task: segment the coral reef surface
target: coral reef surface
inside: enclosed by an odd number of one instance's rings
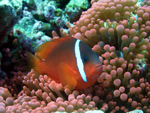
[[[139,112],[150,113],[150,43],[150,0],[81,0],[67,0],[63,3],[62,0],[5,0],[0,0],[0,43],[0,112],[2,113],[19,112],[38,113],[45,112],[43,113],[54,112],[85,112],[91,110],[99,110],[106,113],[124,113],[128,112],[132,113]],[[78,90],[71,90],[57,83],[46,75],[38,75],[33,69],[29,70],[27,68],[27,51],[34,53],[36,49],[41,44],[47,41],[51,41],[66,36],[70,36],[79,39],[91,47],[93,51],[99,54],[99,58],[103,65],[103,70],[96,83],[92,86],[86,89]]]

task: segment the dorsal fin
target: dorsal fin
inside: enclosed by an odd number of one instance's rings
[[[40,45],[37,49],[35,54],[38,58],[42,59],[46,59],[50,52],[54,50],[54,48],[62,43],[62,42],[67,41],[70,39],[74,38],[72,37],[64,37],[50,41],[44,43]]]

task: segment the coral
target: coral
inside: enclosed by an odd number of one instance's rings
[[[62,7],[60,3],[62,3],[62,1],[46,0],[45,1],[41,0],[23,0],[19,2],[18,1],[20,0],[18,0],[16,4],[19,3],[21,8],[22,6],[23,12],[22,10],[23,13],[21,18],[13,28],[13,37],[18,38],[15,40],[20,43],[25,50],[30,50],[28,51],[34,52],[37,47],[41,44],[47,41],[50,41],[51,39],[52,34],[52,30],[54,30],[59,34],[60,34],[59,29],[62,28],[67,31],[68,30],[67,27],[66,22],[69,22],[72,17],[71,22],[74,17],[72,16],[73,12],[77,13],[78,17],[76,20],[78,19],[82,11],[87,9],[89,5],[88,1],[86,0],[80,3],[78,2],[80,4],[75,4],[75,2],[73,1],[69,2],[69,4],[66,0],[63,4],[67,4],[68,3],[68,5],[62,9],[60,8],[59,7],[59,6]],[[79,8],[79,10],[72,10],[75,8]],[[66,11],[70,11],[69,12],[67,15]],[[80,9],[80,13],[79,11]]]
[[[31,13],[31,14],[34,18],[36,20],[46,22],[50,24],[52,27],[53,25],[52,29],[55,30],[54,27],[66,27],[65,23],[70,19],[67,18],[69,18],[66,14],[62,9],[58,8],[59,4],[59,2],[58,1],[50,0],[42,1],[44,0],[34,0],[34,2],[26,1],[24,1],[25,5],[24,3],[25,7],[24,8],[28,9],[28,12]],[[61,24],[56,24],[59,22],[56,20],[60,19],[61,23],[60,21]],[[32,4],[32,8],[31,6],[30,4]]]
[[[100,110],[107,113],[122,112],[141,112],[141,110],[146,113],[150,112],[149,100],[150,96],[150,47],[149,43],[150,27],[149,8],[150,2],[147,0],[143,1],[135,0],[91,0],[91,8],[90,8],[82,13],[78,21],[74,22],[73,25],[68,22],[64,23],[69,20],[62,9],[58,8],[55,1],[51,0],[41,1],[43,0],[29,0],[27,1],[23,0],[23,6],[24,8],[23,17],[19,22],[14,29],[12,38],[15,49],[9,49],[9,47],[4,47],[2,53],[1,67],[6,67],[14,62],[16,70],[22,72],[13,72],[14,76],[10,79],[8,75],[5,77],[5,81],[1,80],[3,88],[0,88],[0,108],[1,112],[52,112],[56,111],[77,112],[84,112],[88,110]],[[99,58],[103,65],[103,71],[94,85],[86,89],[80,90],[71,90],[52,80],[46,75],[37,75],[33,69],[27,74],[23,73],[25,70],[24,66],[22,62],[26,61],[26,55],[25,51],[28,50],[34,53],[35,49],[42,43],[46,41],[56,39],[61,36],[71,36],[81,40],[91,47],[93,51],[97,52],[99,54]],[[76,10],[75,15],[78,15],[84,7],[77,8],[72,5]],[[46,31],[55,30],[50,35]],[[68,11],[68,15],[72,13],[75,19],[74,13]],[[20,84],[23,89],[16,88]],[[22,24],[22,29],[16,29]],[[59,33],[56,29],[62,27]],[[66,25],[70,29],[65,31]],[[10,58],[7,63],[5,58]],[[24,25],[26,21],[29,25]],[[8,95],[4,96],[4,91]],[[54,39],[50,38],[51,35]]]
[[[109,112],[127,112],[134,109],[141,109],[145,112],[149,112],[149,89],[150,88],[149,81],[149,49],[149,30],[150,32],[149,25],[150,27],[149,20],[149,1],[142,2],[133,0],[124,1],[120,1],[116,0],[112,1],[106,0],[103,1],[99,0],[92,0],[91,2],[92,6],[87,11],[83,12],[79,20],[73,23],[75,25],[71,26],[67,23],[69,29],[69,33],[67,34],[62,30],[61,31],[62,36],[64,35],[70,35],[76,38],[81,40],[87,44],[96,52],[101,56],[100,59],[103,65],[103,71],[98,80],[98,85],[100,89],[93,89],[94,94],[102,99],[102,100],[99,102],[108,107],[99,106],[102,111]],[[53,37],[58,38],[57,32],[53,32]],[[85,94],[87,92],[81,92]]]
[[[17,98],[17,94],[22,90],[23,85],[22,80],[25,75],[25,74],[27,70],[26,53],[16,41],[16,39],[13,40],[11,36],[13,35],[11,33],[8,37],[8,42],[5,44],[0,48],[1,53],[1,57],[0,74],[0,86],[3,87],[8,88],[8,89],[11,93],[13,97]]]
[[[0,2],[0,15],[1,13],[0,18],[0,46],[1,46],[8,41],[7,36],[11,31],[12,28],[17,22],[19,18],[20,15],[21,17],[21,7],[18,6],[13,4],[14,3],[13,1],[11,2],[3,0],[1,1]]]
[[[96,85],[87,89],[81,90],[75,90],[71,93],[68,89],[62,87],[61,84],[58,84],[53,81],[45,75],[38,75],[33,71],[35,70],[31,70],[24,78],[23,83],[27,86],[23,86],[23,90],[18,94],[18,98],[16,99],[12,98],[11,94],[10,93],[6,88],[0,88],[0,102],[1,110],[4,112],[57,112],[55,111],[62,112],[69,112],[67,113],[76,112],[85,112],[91,110],[95,110],[99,109],[101,110],[97,111],[99,113],[107,110],[111,108],[115,109],[111,112],[115,112],[121,109],[125,110],[125,106],[124,108],[119,108],[119,106],[116,106],[116,102],[112,100],[113,96],[112,95],[107,89],[103,89],[100,85]],[[105,100],[103,100],[104,98],[105,96]],[[92,95],[95,94],[95,96]],[[143,102],[145,102],[144,99]]]
[[[0,86],[6,88],[10,91],[12,96],[15,98],[17,98],[18,93],[22,90],[23,85],[22,81],[24,76],[26,76],[25,73],[23,73],[19,71],[20,72],[11,72],[12,77],[8,77],[8,76],[4,78],[6,79],[1,79],[0,82]]]
[[[22,46],[18,44],[20,43],[17,43],[17,39],[12,40],[12,38],[11,40],[9,36],[9,40],[8,43],[5,44],[1,50],[3,58],[2,56],[2,66],[1,66],[3,70],[4,72],[4,70],[7,71],[7,74],[13,70],[14,70],[25,72],[26,70],[26,64],[27,66],[26,60],[26,56],[25,49],[23,47],[25,46],[20,47]],[[12,68],[13,66],[13,69]]]
[[[25,75],[23,82],[26,86],[23,87],[23,92],[24,92],[28,95],[30,96],[31,94],[32,96],[36,95],[39,97],[42,101],[43,99],[40,97],[38,96],[41,96],[42,95],[37,95],[38,94],[38,93],[41,94],[43,92],[47,92],[48,94],[51,93],[50,100],[56,100],[56,99],[58,96],[64,98],[66,98],[62,96],[64,95],[59,92],[64,91],[64,89],[61,84],[57,84],[56,82],[52,80],[46,75],[42,76],[44,75],[37,75],[36,72],[34,72],[33,68],[27,75],[26,77]],[[70,91],[71,93],[70,89],[68,92],[68,88],[67,90],[66,88],[67,93],[68,95]],[[57,95],[55,95],[56,92]],[[54,91],[55,93],[53,93]],[[46,99],[45,97],[44,99]]]
[[[47,75],[38,75],[33,71],[35,70],[31,70],[24,78],[23,82],[25,85],[24,87],[23,85],[23,90],[18,94],[18,98],[13,101],[13,106],[11,103],[11,98],[9,102],[10,103],[8,107],[6,104],[5,108],[6,112],[23,112],[27,111],[38,112],[38,111],[45,112],[43,111],[52,112],[57,111],[64,112],[62,111],[71,112],[84,112],[90,110],[94,110],[99,109],[95,106],[98,104],[99,98],[98,96],[92,97],[91,95],[79,94],[80,93],[76,90],[75,90],[71,93],[72,92],[68,89],[61,86],[63,85],[55,83],[56,82],[47,77]],[[8,97],[6,97],[2,94],[5,94],[2,92],[1,94],[6,101],[7,101]],[[10,94],[8,90],[6,90],[5,93],[9,96]]]
[[[5,113],[6,111],[6,106],[13,105],[13,102],[14,100],[11,94],[10,93],[7,88],[0,87],[0,111],[1,113]]]
[[[9,97],[12,97],[10,93],[7,88],[0,87],[0,96],[4,97],[2,98],[5,99]]]
[[[79,19],[80,14],[81,16],[82,11],[87,10],[85,9],[89,8],[89,5],[88,0],[82,0],[82,2],[79,0],[70,0],[70,1],[66,6],[65,11],[70,17],[70,21],[71,23]]]
[[[69,16],[61,9],[57,7],[57,3],[53,1],[49,2],[44,8],[44,16],[48,22],[52,25],[53,30],[56,30],[56,28],[66,28],[66,22],[69,21]]]
[[[52,22],[55,16],[55,6],[53,6],[53,5],[49,3],[45,8],[44,6],[44,15],[47,21]]]
[[[82,34],[79,38],[82,38],[83,41],[92,47],[97,43],[97,42],[102,40],[104,43],[112,45],[116,47],[116,50],[121,49],[119,44],[121,44],[121,36],[124,35],[129,35],[129,30],[136,28],[135,29],[134,31],[132,30],[132,34],[131,38],[135,36],[135,30],[138,29],[138,22],[135,23],[134,21],[138,20],[141,18],[136,19],[136,17],[132,16],[131,15],[137,9],[136,2],[129,0],[128,3],[113,2],[107,1],[105,2],[104,0],[104,3],[100,1],[96,2],[93,3],[93,1],[91,2],[92,4],[91,8],[84,12],[82,12],[82,14],[79,20],[80,21],[75,22],[73,27],[70,27],[69,30],[72,36],[73,35]],[[126,30],[126,34],[122,31]],[[129,7],[133,9],[132,10],[130,9],[129,8]],[[132,28],[132,26],[133,22],[134,24]],[[127,4],[128,5],[123,5],[123,4]],[[129,15],[126,15],[126,13],[129,14]],[[118,35],[118,38],[114,38],[117,37]],[[126,20],[129,19],[129,21]],[[94,39],[92,38],[93,36],[94,38]],[[139,33],[140,35],[140,30]]]
[[[70,101],[64,101],[61,97],[57,98],[56,102],[52,101],[47,104],[43,101],[39,101],[37,97],[35,96],[30,97],[24,94],[23,95],[18,98],[19,99],[14,100],[14,104],[15,105],[11,106],[10,105],[6,107],[6,112],[23,112],[27,111],[34,112],[53,112],[57,111],[62,112],[66,111],[70,113],[71,112],[73,111],[76,112],[78,111],[83,112],[83,110],[84,108],[86,112],[88,110],[94,107],[92,106],[95,106],[95,103],[92,101],[88,100],[89,98],[90,97],[86,97],[83,95],[78,95],[75,99],[75,95],[74,94],[70,95],[69,100]],[[84,102],[82,98],[85,98],[85,102]]]
[[[26,31],[25,33],[24,31],[24,33],[17,29],[14,28],[16,28],[18,28],[16,27],[20,25],[20,24],[15,26],[15,27],[14,27],[13,35],[14,39],[13,43],[18,46],[20,46],[24,50],[28,51],[35,52],[36,48],[41,44],[47,41],[49,41],[52,39],[49,36],[45,35],[45,33],[41,31],[44,31],[50,28],[50,24],[47,24],[40,21],[37,22],[31,25],[32,27],[30,30],[29,25],[29,24],[27,25],[28,27]],[[27,22],[25,21],[24,21],[25,23]]]
[[[34,52],[37,47],[41,44],[47,41],[50,41],[51,39],[51,31],[59,29],[61,27],[66,27],[65,23],[68,21],[67,16],[62,10],[56,7],[56,5],[55,1],[51,1],[47,0],[48,1],[41,1],[43,0],[37,1],[35,0],[34,2],[32,1],[23,1],[23,16],[13,28],[13,37],[17,38],[17,41],[22,45],[25,50],[29,50],[33,52]],[[33,7],[29,7],[30,5],[31,3]]]

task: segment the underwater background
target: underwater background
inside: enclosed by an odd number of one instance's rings
[[[35,113],[64,112],[81,112],[100,110],[96,112],[115,113],[138,112],[150,113],[150,43],[150,1],[148,0],[0,0],[0,113]],[[95,52],[99,54],[99,58],[103,66],[102,72],[99,76],[96,83],[92,86],[86,89],[76,90],[71,90],[57,83],[46,75],[38,75],[33,69],[29,70],[27,64],[27,53],[28,51],[34,54],[36,49],[43,43],[67,36],[70,36],[79,39],[88,45]]]

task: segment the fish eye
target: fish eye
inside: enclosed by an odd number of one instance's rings
[[[83,61],[85,64],[88,60],[88,56],[83,56],[82,61],[83,59]]]

